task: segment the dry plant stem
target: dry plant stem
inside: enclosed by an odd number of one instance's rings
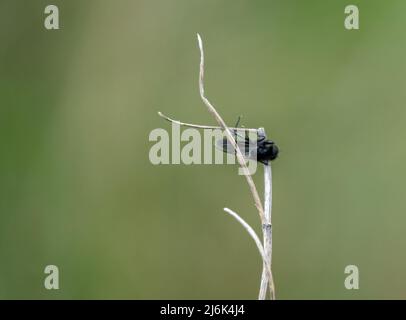
[[[235,212],[227,208],[224,208],[224,212],[225,211],[231,215],[244,227],[255,242],[260,253],[263,263],[264,267],[264,271],[267,277],[271,279],[272,279],[272,276],[271,267],[268,262],[267,259],[266,253],[263,247],[259,238],[255,232],[249,224],[244,220]],[[270,291],[272,291],[272,289],[270,286]]]
[[[263,242],[264,250],[267,262],[272,270],[272,203],[272,174],[271,165],[268,161],[268,163],[264,165],[264,206],[265,222],[262,226],[263,236]],[[268,277],[266,270],[267,266],[264,264],[261,278],[261,282],[258,300],[265,300],[266,298],[267,287],[272,288],[270,291],[270,298],[271,300],[275,299],[275,289],[273,281],[273,277]],[[264,129],[260,128],[260,129],[265,136]]]
[[[158,115],[168,121],[172,123],[175,123],[181,126],[183,126],[201,129],[214,129],[212,130],[218,129],[222,129],[222,127],[216,126],[199,125],[197,124],[185,123],[178,120],[175,120],[165,115],[161,112],[158,112]],[[259,130],[255,128],[239,128],[229,127],[230,130],[234,130],[252,132],[256,132]]]
[[[202,41],[200,35],[197,33],[198,42],[201,55],[200,65],[199,86],[201,99],[202,99],[209,111],[214,117],[219,125],[224,130],[228,140],[233,147],[235,149],[238,161],[244,173],[254,199],[255,205],[259,213],[261,222],[264,227],[263,231],[264,233],[265,244],[267,247],[266,251],[262,248],[263,265],[266,270],[264,277],[264,285],[269,284],[270,298],[274,300],[274,285],[270,262],[270,258],[269,247],[271,252],[272,245],[268,245],[271,238],[271,229],[265,216],[264,210],[259,196],[256,187],[250,174],[243,155],[236,142],[232,133],[214,107],[205,96],[204,91],[204,54]],[[238,219],[240,223],[245,222],[237,214],[233,215]],[[243,224],[248,231],[252,229],[247,223]],[[261,247],[257,244],[258,248],[261,253]],[[259,238],[254,236],[254,240]],[[255,232],[251,233],[256,236]],[[269,202],[267,207],[270,207]],[[270,221],[270,215],[268,220]],[[266,295],[266,289],[265,291],[265,297]],[[247,229],[248,225],[249,229]]]
[[[205,96],[204,89],[204,55],[203,46],[201,38],[199,34],[197,34],[198,42],[201,55],[200,63],[199,86],[200,95],[202,100],[206,106],[208,110],[213,116],[219,125],[225,132],[227,139],[234,148],[236,152],[237,159],[242,169],[254,199],[255,205],[259,213],[262,224],[265,222],[264,211],[262,204],[255,185],[251,176],[248,168],[246,164],[245,159],[235,140],[233,135],[217,111],[214,107]]]
[[[210,126],[185,123],[170,118],[158,111],[159,116],[170,122],[185,126],[202,129],[222,129],[225,133],[227,139],[234,149],[240,166],[245,176],[254,200],[255,205],[258,211],[262,225],[264,244],[262,244],[255,232],[239,215],[226,207],[224,210],[235,218],[248,232],[254,240],[257,246],[263,261],[263,269],[261,281],[261,286],[259,295],[259,299],[265,299],[268,286],[271,300],[275,298],[275,291],[271,267],[272,245],[271,211],[272,197],[271,169],[270,165],[265,165],[265,199],[263,207],[255,185],[246,164],[246,160],[236,142],[234,136],[230,130],[243,130],[249,132],[261,132],[265,135],[264,129],[242,128],[229,128],[219,114],[215,108],[205,96],[204,91],[204,55],[201,37],[197,34],[198,41],[201,57],[200,61],[199,88],[200,95],[210,114],[212,114],[219,126]]]

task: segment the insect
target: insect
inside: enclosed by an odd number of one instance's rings
[[[268,140],[264,134],[257,133],[257,137],[256,141],[250,139],[247,135],[241,136],[237,131],[239,130],[233,130],[234,136],[238,146],[243,154],[249,159],[254,160],[260,162],[264,164],[268,164],[268,162],[276,159],[278,155],[279,151],[278,147],[272,140]],[[226,153],[235,153],[234,147],[230,144],[226,137],[216,142],[216,147]],[[235,127],[238,128],[240,116]]]

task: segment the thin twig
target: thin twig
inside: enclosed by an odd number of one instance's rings
[[[265,224],[262,225],[263,237],[263,244],[266,257],[267,257],[267,261],[272,269],[272,173],[270,161],[264,165],[264,192]],[[259,300],[264,300],[266,297],[266,293],[268,285],[269,280],[266,271],[266,267],[264,264],[261,278],[261,282],[259,294]],[[270,291],[270,298],[275,300],[275,291]],[[263,128],[260,127],[261,133],[265,135],[265,132]],[[274,285],[271,286],[274,288]]]
[[[208,110],[213,116],[219,125],[225,132],[226,137],[229,142],[233,147],[236,152],[237,159],[242,169],[245,176],[253,197],[255,205],[259,213],[260,218],[262,223],[265,223],[264,210],[262,204],[255,185],[251,176],[248,168],[245,162],[245,159],[242,153],[235,140],[233,135],[230,130],[227,126],[222,118],[214,107],[210,102],[205,96],[204,91],[204,55],[203,46],[201,38],[199,34],[197,34],[198,41],[201,57],[200,62],[199,85],[199,89],[201,98]]]
[[[222,129],[225,133],[227,140],[234,148],[239,164],[242,169],[245,176],[254,200],[254,202],[259,214],[262,226],[264,243],[262,244],[255,232],[237,213],[227,208],[223,209],[237,219],[244,227],[255,241],[263,261],[263,269],[260,288],[259,299],[265,299],[268,286],[271,300],[275,298],[275,290],[271,267],[272,259],[272,230],[271,217],[272,195],[272,176],[270,164],[265,164],[264,170],[265,186],[264,205],[263,207],[255,185],[248,169],[245,158],[235,140],[234,136],[230,130],[239,130],[249,132],[255,132],[265,136],[265,132],[263,128],[258,129],[246,128],[229,128],[219,114],[215,108],[205,96],[204,91],[204,54],[202,41],[200,35],[197,34],[198,41],[201,57],[200,61],[199,84],[199,90],[201,98],[208,110],[213,116],[220,126],[212,126],[184,123],[170,118],[158,111],[159,116],[170,122],[185,126],[202,129]]]
[[[234,217],[247,231],[251,236],[255,242],[263,260],[266,264],[266,258],[263,246],[259,238],[256,233],[250,225],[242,218],[235,212],[228,208],[224,208],[224,212],[225,211]]]
[[[241,152],[241,151],[229,129],[217,111],[205,96],[204,91],[204,54],[202,41],[200,35],[197,33],[198,42],[201,55],[200,66],[199,83],[200,95],[208,110],[214,117],[218,123],[225,132],[228,141],[235,149],[238,161],[244,173],[254,199],[255,204],[259,213],[262,225],[264,226],[263,230],[265,243],[267,251],[264,251],[263,260],[264,267],[269,271],[267,275],[265,275],[264,279],[268,278],[267,281],[269,287],[271,299],[274,299],[275,293],[274,285],[271,268],[269,250],[273,246],[268,244],[272,236],[269,236],[268,229],[271,231],[270,225],[266,219],[263,207],[255,185],[247,167],[244,157]]]
[[[269,281],[269,288],[270,292],[274,292],[273,282],[273,278],[272,274],[271,267],[269,264],[266,254],[259,238],[251,226],[235,212],[231,210],[228,208],[224,208],[224,212],[225,211],[231,215],[244,227],[256,243],[258,249],[261,256],[266,274],[266,276],[272,281]]]
[[[222,129],[222,127],[216,126],[201,125],[188,123],[185,123],[178,120],[175,120],[165,115],[161,112],[158,112],[158,115],[168,121],[172,123],[175,123],[181,126],[183,126],[201,129],[210,129],[214,130],[218,129]],[[257,132],[259,130],[255,128],[250,128],[238,127],[240,128],[233,127],[229,127],[230,130],[253,132]]]

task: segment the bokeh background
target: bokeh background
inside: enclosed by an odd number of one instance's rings
[[[226,206],[238,211],[260,233],[259,219],[244,178],[236,174],[238,167],[227,165],[152,165],[149,161],[149,133],[156,128],[171,128],[156,113],[160,111],[185,121],[214,124],[199,98],[197,84],[199,54],[196,41],[196,31],[203,36],[206,58],[206,92],[230,125],[242,113],[244,126],[263,127],[281,149],[280,158],[273,163],[274,200],[273,207],[274,245],[273,267],[278,299],[406,299],[406,213],[405,194],[406,80],[405,0],[334,1],[314,0],[245,1],[69,0],[1,0],[0,8],[0,299],[79,299],[256,299],[262,266],[255,244],[237,222],[221,210]],[[347,31],[344,27],[344,7],[351,3],[360,8],[360,31]],[[60,291],[44,290],[44,267],[50,264],[58,265],[60,273]],[[58,5],[61,30],[51,31],[44,29],[44,7],[49,4]],[[344,267],[351,264],[358,265],[360,272],[360,290],[344,289]],[[255,177],[262,194],[262,171],[261,167]]]

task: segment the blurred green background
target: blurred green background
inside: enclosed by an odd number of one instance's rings
[[[406,299],[406,255],[405,152],[406,1],[333,1],[243,1],[69,0],[1,0],[0,8],[0,298],[53,299],[67,298],[182,299],[256,299],[262,265],[255,245],[238,223],[221,210],[225,206],[234,209],[260,232],[259,220],[244,178],[235,174],[238,167],[227,165],[151,165],[148,156],[152,142],[147,141],[150,131],[159,127],[170,129],[169,125],[157,116],[157,110],[189,122],[215,124],[199,99],[197,83],[199,54],[196,41],[197,31],[203,36],[206,58],[206,92],[228,124],[234,123],[238,115],[243,114],[243,123],[250,127],[264,126],[268,134],[281,148],[280,158],[273,164],[274,199],[273,208],[274,246],[273,267],[278,299]],[[350,3],[359,5],[360,31],[347,31],[344,27],[344,7]],[[49,4],[58,5],[61,30],[51,31],[44,29],[44,7]],[[60,273],[60,290],[44,290],[44,267],[49,264],[58,265]],[[352,263],[360,269],[360,290],[346,290],[344,268]],[[260,167],[255,177],[262,194],[262,171]]]

